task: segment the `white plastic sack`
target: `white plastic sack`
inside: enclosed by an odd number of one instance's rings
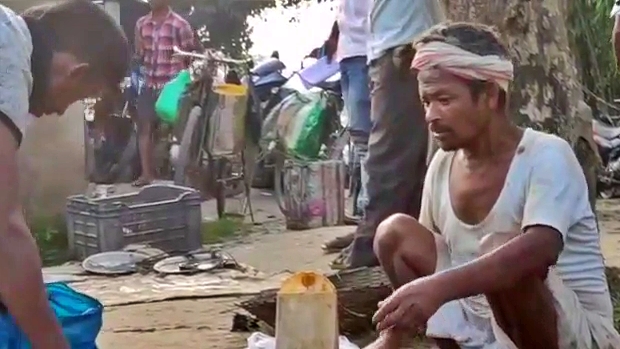
[[[264,334],[259,332],[255,332],[249,337],[247,341],[248,345],[247,349],[275,349],[276,345],[275,338]],[[344,336],[339,336],[339,349],[359,349],[359,347],[351,342]]]

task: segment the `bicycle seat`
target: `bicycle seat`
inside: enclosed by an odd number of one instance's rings
[[[620,138],[620,127],[609,125],[595,119],[592,121],[593,125],[593,132],[604,139],[611,140],[616,138]]]
[[[285,69],[286,67],[283,62],[278,59],[274,58],[270,58],[254,67],[251,71],[251,74],[257,76],[265,76]]]

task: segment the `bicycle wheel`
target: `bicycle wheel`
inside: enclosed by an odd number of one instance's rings
[[[177,159],[174,165],[174,183],[177,185],[183,186],[187,185],[186,171],[191,162],[197,160],[197,157],[200,156],[200,151],[199,138],[200,134],[198,125],[202,115],[202,108],[199,106],[195,106],[190,112],[182,136]]]

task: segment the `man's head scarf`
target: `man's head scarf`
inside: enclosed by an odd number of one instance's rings
[[[504,90],[508,92],[509,84],[513,79],[514,71],[514,67],[511,61],[505,58],[495,55],[488,55],[484,56],[476,54],[445,42],[435,41],[416,45],[416,54],[412,62],[411,67],[419,71],[436,68],[443,70],[452,74],[468,80],[474,80],[487,81],[495,83]]]

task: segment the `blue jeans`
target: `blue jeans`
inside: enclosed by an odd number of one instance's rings
[[[340,62],[341,82],[343,97],[349,118],[349,130],[353,144],[353,157],[350,162],[360,162],[360,167],[362,180],[360,184],[361,188],[356,203],[359,210],[363,213],[368,201],[366,193],[366,172],[365,159],[368,139],[372,126],[370,115],[371,106],[370,95],[370,85],[369,70],[366,56],[357,56],[344,59]]]
[[[353,139],[359,138],[366,143],[372,127],[370,115],[371,104],[370,97],[370,90],[369,86],[370,82],[367,60],[366,56],[357,56],[355,57],[346,58],[340,62],[341,82],[342,94],[349,117],[349,127]]]

